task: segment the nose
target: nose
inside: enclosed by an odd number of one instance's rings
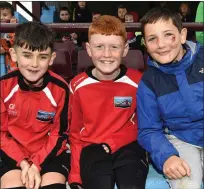
[[[159,48],[161,48],[165,47],[165,39],[158,39],[157,42]]]
[[[36,68],[38,65],[38,58],[34,58],[32,62],[32,67]]]
[[[105,48],[104,51],[104,57],[110,57],[111,56],[111,52],[110,48]]]

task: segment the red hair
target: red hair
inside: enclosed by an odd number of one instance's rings
[[[114,16],[106,15],[102,15],[104,16],[100,16],[99,18],[92,22],[92,23],[89,28],[88,35],[90,41],[91,34],[92,35],[96,34],[107,35],[112,35],[121,36],[126,44],[127,40],[127,36],[124,24],[122,23],[120,19]]]

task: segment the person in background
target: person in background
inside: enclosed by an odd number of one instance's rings
[[[184,22],[194,22],[195,20],[195,19],[192,14],[191,11],[190,7],[189,2],[182,2],[179,7],[179,9],[178,13],[183,23]],[[195,31],[193,31],[189,30],[187,34],[187,40],[195,41]]]
[[[122,63],[122,58],[126,56],[128,52],[128,45],[126,35],[125,27],[119,18],[112,16],[104,15],[93,21],[89,29],[89,41],[86,45],[87,52],[92,59],[93,65],[84,72],[75,77],[70,83],[70,105],[69,120],[70,126],[69,135],[71,151],[71,171],[69,175],[69,182],[71,189],[75,189],[81,187],[85,189],[113,189],[115,184],[121,189],[144,189],[148,170],[148,164],[146,158],[146,151],[137,143],[137,118],[135,113],[136,107],[136,99],[135,94],[142,74],[139,71],[127,68]]]
[[[123,23],[125,20],[125,16],[127,12],[127,8],[123,5],[119,5],[117,8],[117,16]]]
[[[7,72],[9,72],[17,68],[17,66],[16,62],[13,62],[10,56],[9,51],[9,47],[10,49],[13,45],[14,41],[14,33],[1,33],[1,35],[0,42],[1,40],[0,49],[0,55],[3,56],[4,56],[6,71]],[[14,16],[14,9],[12,5],[10,3],[2,1],[1,3],[0,1],[0,12],[1,18],[0,18],[1,23],[17,23],[17,19]],[[1,64],[3,64],[2,61]],[[0,73],[3,74],[5,73]]]
[[[71,16],[67,7],[61,7],[59,13],[59,22],[62,23],[68,23],[72,22],[71,17]],[[69,32],[59,32],[61,33],[57,33],[56,36],[56,40],[60,40],[64,42],[69,41],[71,40],[71,36]]]
[[[93,12],[92,15],[92,22],[97,19],[97,18],[101,16],[102,15],[98,12]]]
[[[138,141],[150,154],[151,158],[158,169],[164,173],[168,179],[172,189],[200,189],[203,177],[203,155],[204,135],[203,131],[204,115],[204,95],[203,91],[204,85],[203,81],[204,71],[204,47],[197,43],[190,41],[186,41],[187,29],[182,27],[182,22],[177,13],[165,8],[153,8],[145,14],[141,20],[141,29],[143,34],[146,47],[149,54],[147,71],[144,74],[138,88],[137,98],[137,102],[139,130],[139,136]]]

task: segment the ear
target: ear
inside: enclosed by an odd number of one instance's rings
[[[9,51],[11,58],[13,62],[17,62],[17,57],[16,50],[14,48],[10,48]]]
[[[184,27],[181,31],[181,43],[184,44],[185,44],[187,35],[187,29],[185,28]]]
[[[129,44],[127,43],[126,42],[125,47],[123,52],[123,56],[124,58],[127,54],[129,50]]]
[[[50,63],[49,61],[49,66],[51,66],[53,64],[54,60],[56,57],[56,52],[53,52],[51,56]]]
[[[90,45],[87,41],[86,44],[86,49],[89,56],[92,57],[92,55]]]

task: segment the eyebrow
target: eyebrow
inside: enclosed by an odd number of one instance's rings
[[[25,54],[32,54],[32,52],[23,51],[22,53]],[[49,54],[47,53],[40,53],[39,55],[49,56]]]

